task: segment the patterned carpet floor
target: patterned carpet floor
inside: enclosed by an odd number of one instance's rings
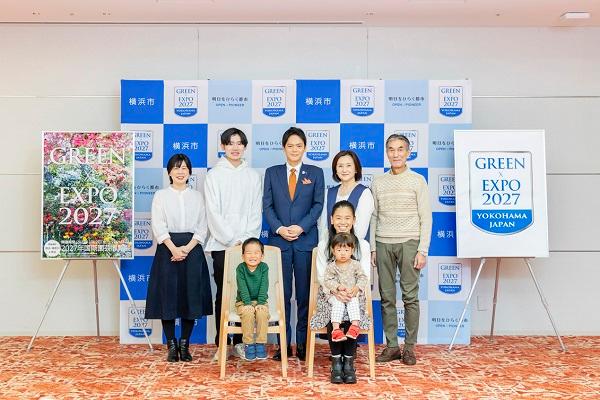
[[[317,344],[314,379],[307,378],[305,364],[291,357],[287,379],[282,379],[279,363],[272,360],[246,362],[233,357],[228,360],[226,379],[220,381],[218,364],[210,362],[215,349],[214,345],[193,345],[194,362],[188,363],[166,363],[164,346],[158,346],[152,354],[142,345],[119,345],[117,337],[40,337],[31,352],[25,352],[30,337],[0,337],[0,399],[118,399],[123,398],[146,399],[279,399],[311,398],[368,399],[547,399],[600,399],[600,337],[564,337],[567,353],[562,352],[555,337],[496,337],[492,343],[486,337],[474,337],[470,347],[459,346],[448,353],[447,346],[419,345],[417,349],[418,364],[410,368],[398,361],[376,366],[377,379],[369,379],[366,346],[359,347],[357,370],[359,380],[356,385],[334,385],[329,383],[328,346]]]

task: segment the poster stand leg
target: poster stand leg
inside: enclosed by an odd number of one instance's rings
[[[117,260],[113,260],[113,265],[119,276],[122,284],[125,290],[131,304],[135,311],[135,315],[138,316],[140,315],[137,307],[134,301],[127,285],[119,267]],[[151,352],[154,350],[152,345],[146,329],[142,327],[142,330],[147,341]]]
[[[96,326],[97,340],[101,339],[100,338],[100,334],[99,313],[99,303],[98,288],[97,267],[97,260],[92,260],[93,268],[94,279],[95,301],[96,322]]]
[[[497,298],[498,289],[499,277],[501,258],[498,257],[496,261],[496,270],[494,290],[493,300],[492,313],[492,317],[489,341],[493,340],[494,329],[496,312]]]
[[[541,300],[541,301],[545,308],[557,338],[563,351],[566,352],[567,350],[560,336],[551,313],[545,297],[539,284],[534,274],[531,264],[527,258],[522,258],[528,267],[530,273],[534,282]]]
[[[486,259],[482,258],[475,278],[464,307],[461,316],[454,333],[453,337],[449,346],[448,350],[449,352],[452,348],[456,339],[459,329],[464,319],[467,309],[469,306],[472,296],[477,284],[481,272],[486,261]]]
[[[31,339],[26,351],[29,352],[32,347],[35,340],[38,334],[44,320],[54,299],[54,298],[62,280],[68,267],[70,264],[71,260],[66,260],[66,261],[57,281],[53,291],[47,303],[41,319],[34,334]]]
[[[530,259],[524,258],[523,259],[528,268],[539,295],[542,303],[545,308],[561,348],[564,351],[568,351],[567,350],[558,331],[555,323],[550,311],[548,304],[540,286],[536,278],[529,260]],[[483,266],[485,262],[485,258],[482,258],[474,281],[458,324],[456,328],[450,345],[448,351],[452,349],[459,330],[464,318],[468,306],[469,306],[471,298],[479,278]],[[496,273],[494,293],[491,330],[490,335],[490,340],[492,339],[493,335],[495,315],[497,301],[497,297],[499,277],[500,258],[497,258]]]
[[[49,299],[46,305],[41,319],[34,334],[31,339],[26,351],[30,351],[51,306],[68,267],[72,260],[67,259]],[[98,340],[100,335],[99,330],[99,302],[97,276],[97,260],[91,260],[93,265],[95,296],[96,322],[96,330]],[[114,266],[118,274],[136,314],[139,315],[137,306],[133,300],[130,292],[121,272],[116,260],[112,260]],[[146,329],[142,329],[147,340],[151,353],[153,349],[150,339],[147,334]]]

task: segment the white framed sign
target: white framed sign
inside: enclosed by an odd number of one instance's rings
[[[545,155],[545,132],[541,130],[455,130],[454,134],[457,241],[457,258],[505,257],[549,257],[548,239],[546,178]]]

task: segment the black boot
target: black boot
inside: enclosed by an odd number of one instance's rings
[[[185,362],[189,362],[192,361],[192,356],[190,352],[189,351],[189,339],[180,339],[179,344],[179,350],[180,360]]]
[[[175,362],[179,361],[179,351],[176,338],[172,340],[168,340],[167,343],[167,347],[168,351],[167,360],[169,362]]]
[[[330,379],[331,383],[339,384],[344,382],[342,362],[342,358],[343,357],[340,356],[336,357],[332,357],[331,373],[331,377]]]
[[[349,384],[354,384],[357,382],[356,377],[354,365],[354,357],[348,357],[344,356],[343,375],[344,373],[344,383]]]

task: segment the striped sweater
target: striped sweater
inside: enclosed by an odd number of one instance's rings
[[[419,240],[418,250],[427,255],[430,242],[432,227],[432,216],[429,198],[429,193],[425,178],[408,168],[398,175],[393,175],[391,170],[386,174],[375,177],[371,189],[373,193],[375,208],[371,220],[371,249],[375,250],[375,242],[388,243],[401,243],[412,239]]]

